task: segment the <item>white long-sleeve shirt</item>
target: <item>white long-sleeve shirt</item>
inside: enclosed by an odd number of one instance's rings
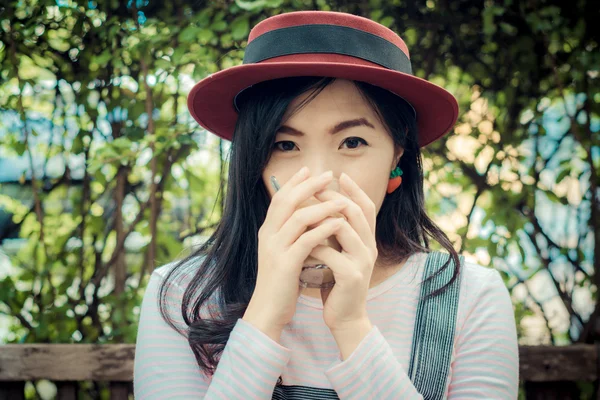
[[[222,354],[215,374],[210,378],[200,370],[186,338],[175,331],[163,320],[157,306],[158,288],[170,265],[155,270],[147,287],[142,306],[137,341],[134,374],[135,399],[272,399],[274,388],[280,375],[288,399],[301,387],[304,399],[308,392],[306,388],[333,389],[341,399],[421,399],[407,374],[421,279],[427,253],[416,253],[411,256],[400,270],[383,282],[368,290],[367,309],[373,328],[347,360],[342,361],[337,344],[322,318],[322,300],[300,295],[293,321],[284,328],[279,344],[244,320],[238,319]],[[518,390],[518,348],[514,314],[509,293],[497,271],[466,261],[463,267],[451,368],[447,382],[447,399],[516,399]],[[181,298],[186,286],[183,282],[171,290],[170,305],[177,324],[185,330],[180,310]],[[324,398],[323,394],[316,389],[313,399]]]

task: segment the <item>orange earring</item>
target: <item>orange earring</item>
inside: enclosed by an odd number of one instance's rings
[[[387,188],[387,193],[389,194],[393,192],[399,187],[402,182],[402,176],[403,172],[399,166],[398,166],[391,172],[390,177]]]

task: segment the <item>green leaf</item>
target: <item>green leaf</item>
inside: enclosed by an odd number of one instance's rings
[[[485,10],[484,10],[482,14],[483,20],[483,32],[487,35],[491,35],[496,32],[496,26],[494,22],[494,17],[493,10],[487,9]]]
[[[381,9],[376,9],[371,12],[370,18],[376,21],[378,21],[383,15],[383,10]]]
[[[187,145],[193,144],[194,142],[190,135],[178,135],[177,137],[177,141],[182,144]]]
[[[201,29],[201,30],[198,35],[198,41],[203,44],[207,44],[214,36],[214,34],[212,30],[208,29]]]
[[[176,48],[172,56],[171,57],[173,64],[178,65],[181,63],[181,60],[188,50],[186,47],[182,46],[177,48]],[[198,34],[199,36],[200,34],[201,30]]]
[[[103,53],[98,56],[94,58],[94,62],[100,66],[101,67],[106,67],[106,66],[112,57],[113,56],[110,50],[106,49]]]
[[[570,167],[565,169],[563,169],[558,175],[556,179],[556,183],[560,183],[566,176],[570,175],[571,171]]]
[[[560,198],[553,192],[548,190],[544,191],[544,192],[549,200],[555,203],[562,203],[561,198]]]
[[[132,143],[130,139],[126,137],[122,137],[117,139],[112,142],[112,146],[122,151],[125,150],[130,150],[132,147]]]
[[[199,33],[201,30],[201,28],[192,25],[187,27],[181,31],[178,37],[179,41],[184,43],[195,42]]]
[[[235,0],[235,4],[242,9],[248,11],[261,10],[266,7],[268,1],[264,0],[247,1],[241,0]]]
[[[499,25],[503,32],[504,32],[512,36],[517,34],[518,30],[517,28],[512,25],[509,24],[504,22],[500,22]]]
[[[210,7],[206,7],[206,8],[196,15],[195,20],[198,26],[205,26],[209,25],[210,21],[210,19],[214,10],[214,9]]]
[[[171,70],[174,65],[173,64],[173,63],[167,60],[163,59],[160,59],[155,61],[155,67],[158,69],[164,70],[166,71]]]
[[[243,16],[235,19],[232,23],[230,28],[232,37],[235,40],[240,40],[246,38],[248,34],[249,30],[249,23],[248,16]]]
[[[217,32],[222,32],[226,30],[227,28],[227,22],[225,21],[217,21],[211,25],[211,29]]]
[[[145,135],[145,130],[142,128],[138,126],[133,126],[135,127],[128,128],[125,132],[126,135],[129,140],[137,142],[143,139]]]
[[[383,25],[389,28],[392,26],[395,20],[394,19],[392,16],[387,16],[383,18],[382,18],[380,22]]]
[[[13,143],[13,150],[20,156],[21,156],[25,153],[26,149],[26,145],[24,141],[17,141]]]
[[[82,153],[84,148],[83,141],[83,136],[81,132],[74,138],[71,148],[71,153],[74,154],[78,154]]]

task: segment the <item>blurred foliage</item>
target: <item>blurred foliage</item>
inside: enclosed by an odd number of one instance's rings
[[[11,256],[12,272],[0,279],[0,313],[11,317],[9,342],[111,343],[135,341],[139,304],[148,275],[157,265],[174,259],[213,229],[221,214],[227,166],[227,145],[200,130],[187,113],[186,95],[194,82],[223,68],[240,64],[250,27],[266,17],[287,11],[315,9],[349,12],[371,18],[399,33],[409,46],[415,75],[448,88],[459,100],[461,115],[454,132],[424,150],[428,210],[462,252],[502,271],[514,299],[520,337],[525,337],[528,329],[520,323],[535,315],[546,319],[546,329],[537,339],[546,342],[595,341],[594,323],[598,311],[599,224],[598,175],[600,169],[599,12],[594,2],[486,0],[420,1],[391,0],[339,1],[314,0],[158,1],[7,0],[0,11],[0,157],[25,161],[24,169],[15,164],[16,179],[0,185],[0,206],[9,216],[21,243]],[[555,312],[566,314],[567,326],[550,320]],[[539,294],[531,288],[535,286],[549,289]]]

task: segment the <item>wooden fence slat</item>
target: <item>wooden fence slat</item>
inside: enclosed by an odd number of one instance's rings
[[[579,381],[595,381],[597,378],[597,362],[598,360],[596,346],[592,344],[577,344],[566,346],[519,346],[520,372],[520,377],[521,381],[542,382]]]
[[[24,381],[46,379],[53,381],[103,381],[130,382],[133,378],[133,370],[135,345],[127,344],[111,344],[103,345],[81,344],[11,344],[0,346],[0,381]]]
[[[89,345],[83,344],[14,344],[1,346],[0,357],[0,381],[23,381],[45,379],[53,381],[86,381],[132,382],[133,378],[133,370],[135,345],[124,344]],[[519,346],[520,374],[521,381],[543,382],[564,381],[595,381],[597,377],[597,353],[594,345],[578,344],[567,346]]]
[[[109,382],[110,386],[111,400],[126,400],[133,391],[132,387],[135,346],[130,344],[109,344],[103,345],[81,344],[13,344],[0,346],[0,400],[24,400],[24,385],[26,381],[49,380],[57,383],[58,399],[69,400],[77,398],[77,381]],[[566,346],[519,346],[519,379],[524,383],[528,399],[554,399],[567,400],[575,397],[575,381],[597,382],[600,362],[596,346],[592,344],[577,344]]]

